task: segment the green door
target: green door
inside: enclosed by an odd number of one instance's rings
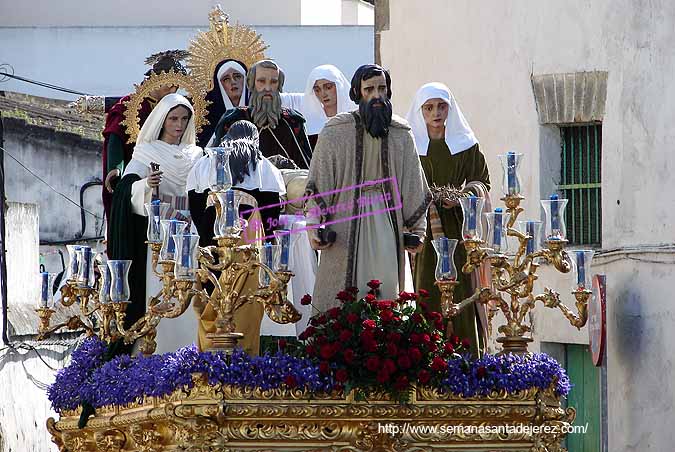
[[[592,364],[588,345],[565,344],[565,366],[573,386],[568,398],[568,406],[576,408],[575,426],[588,426],[585,432],[578,430],[567,435],[567,447],[569,452],[601,452],[600,408],[601,404],[600,391],[600,369]]]

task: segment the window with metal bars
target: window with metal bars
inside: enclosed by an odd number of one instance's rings
[[[601,154],[602,128],[601,124],[561,126],[561,182],[558,188],[569,201],[566,211],[566,219],[567,235],[570,245],[591,245],[600,246],[602,237],[601,212]]]

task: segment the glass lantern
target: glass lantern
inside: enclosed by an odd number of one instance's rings
[[[540,201],[544,210],[545,216],[545,233],[546,240],[566,240],[565,211],[568,200],[566,199],[559,199],[557,194],[551,195],[549,200],[542,200]]]
[[[522,233],[532,237],[527,241],[526,256],[537,251],[540,250],[541,240],[541,231],[542,221],[526,220],[524,221],[518,221],[518,230]]]
[[[510,151],[505,154],[502,154],[498,156],[502,165],[502,172],[503,176],[502,187],[502,191],[505,196],[516,196],[521,194],[521,183],[519,175],[519,167],[522,161],[523,155],[522,153],[517,153],[513,151]]]
[[[110,260],[106,263],[110,272],[110,301],[114,303],[127,302],[130,300],[130,290],[128,280],[128,275],[132,260]]]
[[[178,280],[196,280],[197,269],[199,268],[198,258],[199,246],[199,235],[190,233],[182,233],[172,236],[176,246],[176,253],[174,271],[175,278]]]
[[[440,280],[447,281],[453,281],[457,279],[457,271],[454,262],[454,255],[458,240],[454,239],[449,239],[445,236],[432,240],[432,243],[437,255],[437,262],[435,272],[435,278],[438,282]]]
[[[290,254],[291,232],[290,230],[281,229],[273,232],[275,237],[275,241],[276,245],[279,245],[280,249],[279,267],[278,270],[283,271],[288,271],[290,263]]]
[[[510,216],[509,212],[505,214],[501,208],[495,208],[494,212],[484,213],[487,221],[488,229],[486,241],[493,254],[504,254],[508,252],[507,227]]]
[[[482,240],[482,227],[481,222],[484,199],[472,195],[468,197],[459,199],[463,214],[463,218],[462,235],[464,239],[475,240]]]
[[[260,260],[261,263],[266,266],[274,272],[278,271],[281,251],[280,246],[269,243],[265,243],[259,250]],[[259,272],[259,283],[261,287],[268,287],[271,282],[271,276],[261,268]]]
[[[54,309],[53,286],[54,281],[56,276],[54,273],[42,272],[40,274],[41,295],[40,297],[39,308],[50,309]]]
[[[106,262],[105,264],[98,264],[97,266],[101,276],[99,282],[100,282],[98,296],[99,294],[99,303],[106,304],[110,302],[111,275],[110,270]]]
[[[69,256],[69,260],[67,276],[67,281],[75,281],[77,278],[79,268],[79,264],[77,251],[80,249],[81,245],[68,245],[66,246]]]
[[[572,250],[577,278],[577,285],[578,289],[586,289],[591,290],[592,286],[591,261],[594,255],[594,250]]]
[[[230,189],[226,191],[215,193],[218,205],[216,207],[216,219],[214,225],[214,234],[216,238],[227,236],[237,236],[242,232],[242,227],[239,218],[239,210],[240,198],[235,196],[234,191]]]
[[[169,220],[161,220],[162,232],[162,246],[160,252],[160,261],[172,261],[175,259],[176,247],[173,236],[183,233],[187,225],[187,222],[171,219]]]
[[[89,288],[93,287],[95,282],[94,269],[94,254],[90,246],[81,246],[76,252],[78,264],[78,270],[76,279],[78,287]]]
[[[169,203],[160,202],[159,200],[154,200],[150,203],[145,203],[145,209],[148,217],[147,240],[150,243],[161,243],[161,220],[165,219],[170,206]]]
[[[231,152],[231,148],[226,140],[221,147],[207,147],[205,150],[209,158],[210,165],[209,168],[209,185],[212,192],[219,192],[229,190],[232,185],[232,179],[229,164],[229,157]]]

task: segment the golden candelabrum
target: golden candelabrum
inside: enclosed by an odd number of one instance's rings
[[[554,195],[548,200],[542,201],[546,215],[546,240],[542,249],[536,249],[541,223],[537,221],[522,222],[524,231],[514,228],[517,218],[524,210],[520,205],[524,198],[520,193],[520,184],[515,169],[522,154],[508,154],[500,157],[505,164],[505,182],[509,184],[502,199],[507,210],[495,209],[494,213],[486,214],[492,247],[488,247],[479,232],[482,203],[481,198],[471,197],[460,199],[464,215],[463,233],[466,252],[466,261],[461,270],[467,275],[479,269],[486,262],[491,270],[491,287],[479,287],[467,298],[457,303],[454,299],[454,291],[458,284],[454,273],[437,270],[437,285],[441,293],[441,308],[446,319],[454,317],[470,304],[479,303],[487,306],[489,329],[495,314],[501,310],[507,322],[497,329],[503,335],[496,340],[502,345],[502,353],[527,353],[528,344],[533,339],[525,335],[532,331],[525,319],[539,301],[549,308],[559,309],[572,325],[579,329],[585,325],[588,317],[588,301],[591,295],[590,272],[586,271],[590,264],[593,252],[589,250],[574,250],[575,263],[565,249],[567,242],[565,238],[564,211],[567,201]],[[534,294],[534,283],[538,278],[537,271],[543,262],[551,264],[560,273],[569,273],[576,265],[577,273],[577,288],[571,292],[575,298],[576,312],[561,302],[559,293],[547,287],[539,294]],[[505,253],[507,236],[518,242],[516,254],[511,256]],[[436,242],[439,264],[442,257]],[[451,262],[456,240],[449,255]],[[476,209],[477,201],[481,208]]]
[[[131,261],[110,260],[107,265],[99,265],[100,277],[94,277],[93,271],[76,269],[93,260],[90,247],[80,247],[71,257],[72,277],[61,289],[61,304],[67,307],[79,302],[80,314],[58,325],[50,326],[50,319],[54,312],[53,303],[43,301],[42,306],[36,310],[40,318],[39,337],[44,338],[62,328],[73,329],[84,328],[88,335],[97,335],[107,343],[121,339],[128,345],[140,339],[139,351],[147,356],[156,350],[156,329],[163,318],[175,318],[184,314],[190,305],[200,314],[209,303],[216,314],[215,331],[206,336],[212,341],[211,350],[232,351],[243,334],[239,332],[233,319],[234,313],[247,303],[261,303],[270,319],[279,323],[298,322],[300,315],[286,297],[288,283],[293,275],[286,267],[278,264],[278,254],[282,252],[281,245],[256,246],[255,242],[244,244],[241,238],[242,227],[239,222],[233,227],[218,226],[226,216],[236,218],[236,211],[226,215],[221,203],[229,196],[226,191],[210,193],[218,214],[216,228],[226,232],[216,236],[217,246],[198,247],[199,235],[182,232],[187,223],[174,220],[160,220],[169,208],[165,203],[152,203],[145,206],[149,214],[148,239],[152,272],[161,282],[161,288],[157,294],[149,298],[145,314],[131,326],[125,327],[129,295],[127,276]],[[261,262],[260,254],[263,249],[274,250],[274,257],[271,262]],[[195,336],[198,322],[195,318]]]

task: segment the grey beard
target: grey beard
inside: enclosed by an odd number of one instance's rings
[[[366,130],[373,138],[382,138],[388,135],[388,131],[392,118],[392,105],[388,98],[383,100],[375,98],[368,102],[362,99],[359,105],[359,111]],[[378,102],[382,102],[383,106],[377,108],[372,105]]]
[[[253,90],[250,96],[249,102],[249,106],[252,120],[259,129],[266,127],[273,129],[277,127],[281,113],[281,100],[280,93],[277,91],[272,92],[272,99],[264,99],[263,96],[266,93],[261,93]]]

